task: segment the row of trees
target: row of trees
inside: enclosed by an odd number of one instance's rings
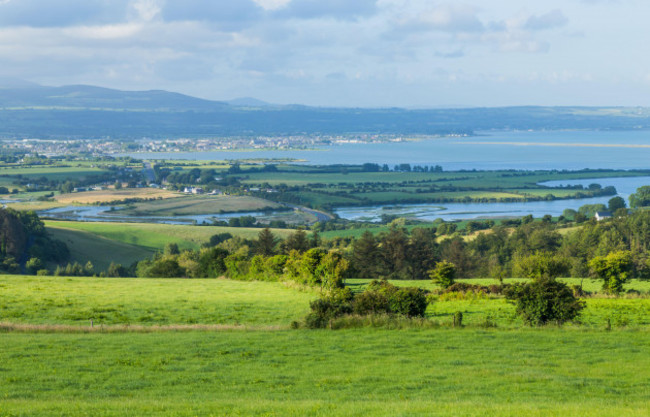
[[[67,260],[69,256],[69,251],[65,243],[50,238],[47,234],[43,223],[33,211],[17,211],[10,209],[0,208],[0,271],[7,273],[19,273],[26,270],[29,272],[41,269],[46,262],[62,262]]]

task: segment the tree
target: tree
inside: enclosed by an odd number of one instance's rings
[[[454,284],[456,275],[456,268],[454,264],[450,262],[446,261],[441,261],[436,264],[435,268],[429,271],[429,275],[432,280],[443,288],[447,288]]]
[[[613,213],[622,208],[625,209],[626,205],[625,200],[621,197],[617,196],[612,198],[608,201],[608,210]]]
[[[255,244],[255,253],[259,255],[266,256],[273,256],[275,253],[275,247],[278,241],[274,234],[273,234],[269,228],[263,228],[258,234],[258,238]]]
[[[426,228],[416,228],[411,231],[411,235],[409,247],[407,255],[412,279],[427,279],[429,270],[434,267],[438,259],[436,237],[435,238],[436,229]]]
[[[635,208],[649,206],[650,204],[650,186],[642,186],[637,189],[636,193],[629,195],[630,207]]]
[[[331,251],[322,257],[316,271],[316,275],[318,275],[323,289],[330,290],[337,288],[343,288],[344,286],[343,279],[344,275],[347,270],[349,265],[348,263],[339,252]]]
[[[632,266],[632,254],[628,251],[614,251],[605,256],[598,256],[589,261],[589,266],[594,275],[603,280],[603,290],[608,293],[615,294],[619,294],[623,289],[623,285],[631,272]]]
[[[403,229],[393,224],[388,233],[382,236],[380,250],[385,268],[386,276],[398,279],[405,279],[409,276],[408,271],[407,253],[408,249],[408,237]]]
[[[554,278],[568,274],[571,265],[568,259],[562,256],[548,252],[536,252],[535,254],[524,256],[516,256],[514,262],[514,274],[523,277],[538,279],[545,278]]]
[[[374,236],[370,231],[366,230],[359,239],[355,239],[352,245],[352,265],[358,277],[367,278],[375,278],[378,276],[380,268],[380,254],[377,242]]]
[[[565,284],[553,279],[545,278],[541,278],[525,284],[516,284],[509,288],[505,292],[506,298],[515,302],[516,306],[516,311],[522,318],[525,323],[531,326],[538,326],[553,322],[558,324],[562,324],[575,318],[579,315],[585,304],[574,296],[573,291]]]
[[[164,248],[164,254],[167,255],[177,255],[180,253],[178,245],[175,243],[167,243]]]
[[[25,267],[28,273],[32,274],[36,274],[37,272],[38,271],[44,268],[44,264],[43,263],[39,258],[33,257],[26,262]]]
[[[299,229],[287,237],[282,246],[285,253],[289,253],[293,250],[295,250],[302,253],[310,248],[310,244],[307,238],[306,231]]]

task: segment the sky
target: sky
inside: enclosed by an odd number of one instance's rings
[[[422,0],[0,0],[0,79],[22,79],[46,85],[88,84],[127,90],[163,89],[214,100],[253,97],[273,103],[352,107],[404,107],[413,108],[467,106],[556,105],[607,106],[650,106],[650,54],[646,54],[650,38],[650,3],[646,0],[464,0],[448,1]]]

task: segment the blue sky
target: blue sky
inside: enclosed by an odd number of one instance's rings
[[[248,96],[276,103],[296,103],[325,106],[404,107],[543,105],[609,105],[650,106],[650,56],[646,53],[650,38],[647,20],[650,15],[650,2],[639,0],[473,0],[463,1],[399,0],[0,0],[0,77],[24,79],[48,85],[89,84],[130,90],[165,89],[216,100]]]

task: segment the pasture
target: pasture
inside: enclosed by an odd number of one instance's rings
[[[48,233],[54,238],[63,241],[68,247],[70,251],[70,262],[77,262],[84,266],[89,261],[93,264],[95,271],[102,271],[107,269],[112,261],[127,267],[133,263],[151,257],[155,252],[155,250],[118,241],[99,236],[86,231],[61,228],[56,228],[48,227]]]
[[[316,297],[316,291],[299,291],[279,283],[234,281],[222,279],[167,279],[43,277],[0,275],[0,322],[31,325],[66,325],[89,326],[91,320],[97,325],[190,325],[195,324],[249,326],[272,326],[288,328],[291,321],[300,319],[309,311],[309,301]]]
[[[335,331],[322,330],[248,331],[60,334],[11,333],[0,336],[0,415],[13,416],[164,415],[185,416],[208,415],[231,416],[403,416],[426,415],[449,416],[618,416],[645,417],[650,411],[649,377],[650,357],[646,354],[650,339],[648,332],[581,332],[552,329],[505,331],[467,329],[395,330],[367,329]]]
[[[274,202],[259,198],[247,196],[232,196],[228,195],[210,196],[182,196],[172,199],[138,202],[128,206],[126,209],[119,211],[118,215],[152,216],[199,215],[202,214],[214,214],[234,212],[250,212],[283,208],[283,206]]]
[[[48,229],[61,228],[79,230],[112,240],[153,250],[162,250],[167,243],[177,243],[181,249],[197,249],[203,244],[209,241],[210,237],[216,234],[227,233],[249,239],[255,239],[262,229],[256,228],[209,226],[174,225],[146,223],[127,223],[52,221],[46,219],[45,224]],[[285,237],[295,231],[288,229],[272,229],[273,233],[278,236]]]

